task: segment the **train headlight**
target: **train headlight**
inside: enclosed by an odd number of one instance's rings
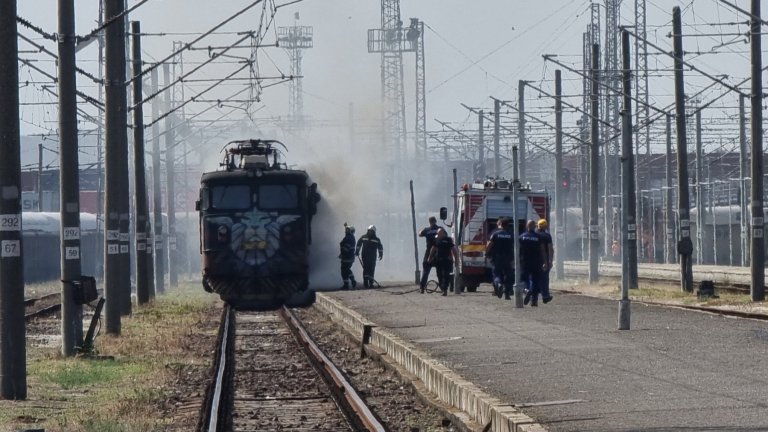
[[[262,177],[263,175],[263,170],[259,169],[258,168],[255,172],[256,177]]]

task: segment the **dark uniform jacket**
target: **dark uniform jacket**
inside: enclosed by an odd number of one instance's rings
[[[500,263],[503,261],[511,261],[514,257],[514,235],[505,229],[496,229],[491,235],[489,239],[491,243],[491,249],[488,256],[491,261]]]
[[[436,263],[452,263],[453,259],[453,255],[452,252],[454,245],[453,239],[447,236],[443,238],[435,241],[436,253]]]
[[[380,259],[383,255],[383,246],[379,238],[374,234],[367,234],[360,237],[357,242],[355,254],[361,254],[362,259],[365,261],[376,259],[377,251]]]
[[[523,271],[533,273],[541,272],[544,258],[544,253],[542,247],[542,242],[538,233],[531,231],[526,231],[520,235],[519,239],[520,249],[520,258]]]
[[[417,234],[421,237],[425,237],[426,241],[426,248],[424,256],[424,261],[426,261],[428,257],[432,247],[435,243],[438,230],[441,228],[436,225],[434,226],[429,226],[425,227]]]
[[[355,254],[355,240],[354,235],[347,232],[345,236],[340,243],[340,253],[339,257],[342,262],[354,262]]]

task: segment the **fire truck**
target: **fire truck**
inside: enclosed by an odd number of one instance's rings
[[[542,191],[537,192],[526,189],[519,189],[517,195],[517,210],[513,211],[513,184],[510,180],[490,179],[481,183],[465,184],[456,195],[458,214],[454,215],[456,219],[451,228],[453,239],[460,252],[459,273],[455,279],[455,289],[475,292],[480,284],[492,282],[491,271],[491,264],[485,256],[485,247],[491,234],[496,228],[497,220],[503,216],[513,221],[516,213],[519,232],[524,232],[527,220],[549,219],[549,195]],[[441,216],[446,212],[441,212]]]

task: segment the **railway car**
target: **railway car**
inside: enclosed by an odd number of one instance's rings
[[[225,147],[225,156],[220,169],[202,174],[199,200],[196,205],[199,212],[200,250],[202,257],[202,283],[206,291],[217,293],[221,299],[237,308],[245,310],[270,310],[286,305],[290,307],[304,307],[312,304],[316,296],[309,288],[309,267],[308,260],[312,218],[316,214],[319,197],[316,183],[311,183],[309,175],[304,170],[290,169],[279,160],[286,148],[282,143],[272,140],[251,139],[231,142]]]

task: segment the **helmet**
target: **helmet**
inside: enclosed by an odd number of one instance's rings
[[[538,228],[541,229],[545,229],[548,227],[548,223],[546,219],[540,219],[537,223]]]
[[[347,232],[353,234],[355,233],[355,229],[354,226],[350,225],[348,225],[345,221],[344,225],[346,233]]]
[[[370,231],[376,232],[376,228],[375,225],[370,225],[367,229]]]

